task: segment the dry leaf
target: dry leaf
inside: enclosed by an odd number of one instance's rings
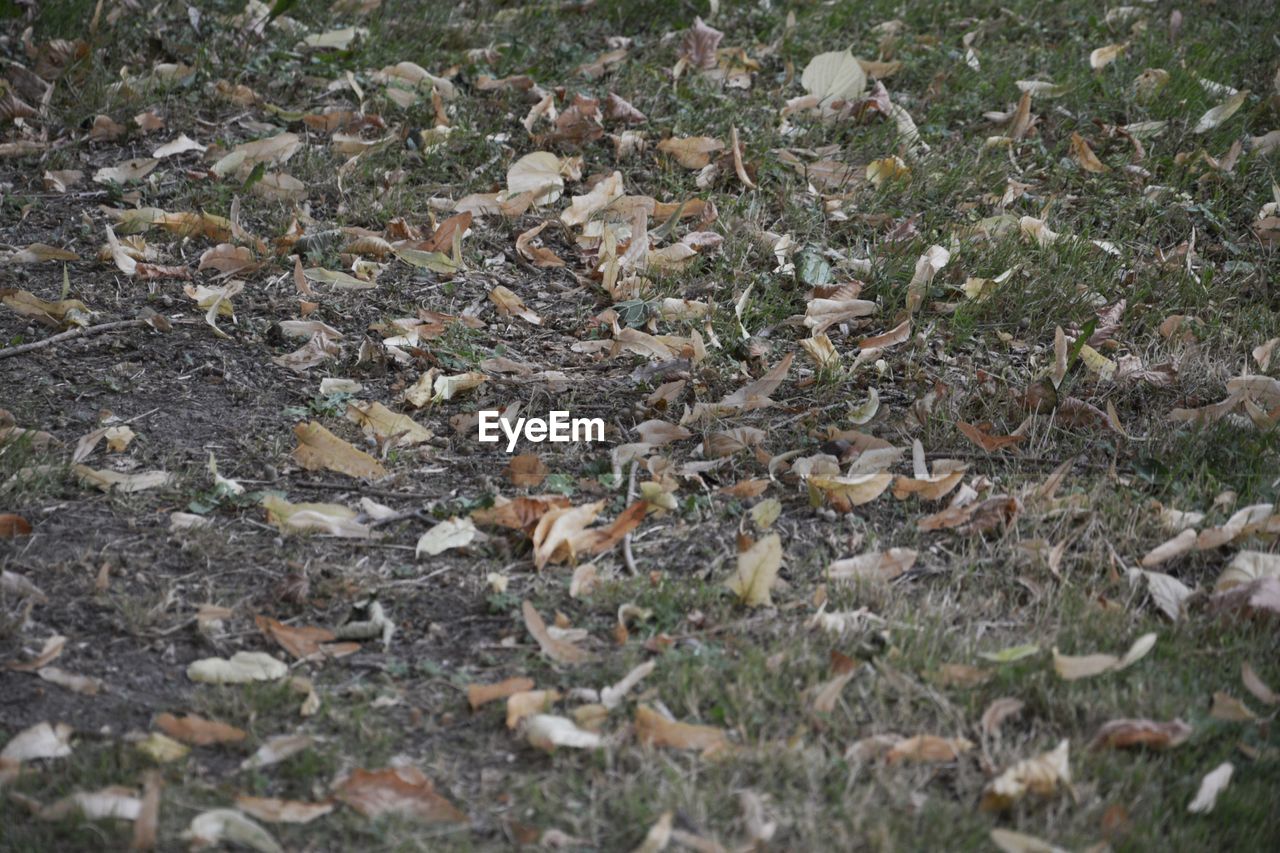
[[[462,823],[467,821],[467,816],[434,790],[431,782],[415,767],[401,766],[372,771],[357,768],[335,789],[334,796],[366,817],[373,818],[389,814],[415,819],[429,824],[442,823]]]
[[[725,584],[738,598],[739,603],[751,607],[772,606],[771,589],[776,581],[783,555],[780,537],[776,532],[757,541],[748,549],[738,554],[736,572]]]
[[[885,760],[890,765],[901,762],[914,763],[946,763],[954,761],[972,749],[973,743],[963,738],[945,738],[929,735],[919,735],[899,741],[886,753]]]
[[[591,654],[567,641],[553,637],[549,633],[544,621],[530,602],[524,601],[522,605],[523,618],[528,631],[538,644],[544,655],[555,662],[569,665],[581,663],[592,659]]]
[[[1191,736],[1192,728],[1180,719],[1164,722],[1158,722],[1146,719],[1117,719],[1105,723],[1099,730],[1090,745],[1090,749],[1111,748],[1145,747],[1161,750],[1175,747],[1185,742]]]
[[[1229,762],[1224,762],[1206,775],[1203,779],[1196,795],[1188,806],[1188,813],[1206,814],[1212,811],[1220,794],[1228,786],[1234,771],[1234,766]]]
[[[591,749],[603,745],[605,739],[597,733],[581,729],[571,720],[564,717],[542,714],[536,714],[525,718],[524,723],[525,736],[529,743],[535,747],[551,753],[558,747],[565,747],[581,749]]]
[[[259,820],[276,823],[306,824],[332,812],[336,806],[331,802],[307,802],[274,798],[265,798],[241,795],[237,797],[235,802],[238,809]]]
[[[284,853],[284,850],[267,830],[239,812],[229,809],[216,809],[201,813],[193,819],[183,838],[191,841],[194,847],[214,846],[224,843],[243,845],[261,853]]]
[[[1028,794],[1034,794],[1041,797],[1050,797],[1061,786],[1071,785],[1069,761],[1069,742],[1064,738],[1056,748],[1033,758],[1021,761],[1006,770],[984,788],[980,806],[983,811],[1003,811],[1010,808]]]
[[[155,725],[171,738],[187,744],[199,746],[228,743],[240,743],[247,737],[247,733],[243,730],[233,726],[194,715],[189,715],[180,718],[168,713],[163,713],[156,718]]]
[[[238,684],[256,681],[270,681],[280,679],[288,673],[287,665],[265,653],[257,652],[238,652],[229,659],[208,658],[195,661],[187,667],[187,677],[193,681],[218,684]]]
[[[715,727],[674,722],[646,705],[637,705],[635,716],[635,729],[637,738],[642,744],[680,749],[700,750],[705,754],[713,754],[727,748],[729,743],[726,733],[721,729]]]
[[[418,540],[415,552],[417,557],[428,556],[436,556],[447,550],[465,547],[475,540],[479,533],[471,519],[454,517],[438,524],[422,534]]]
[[[468,686],[467,695],[472,710],[476,710],[485,704],[501,699],[505,699],[517,693],[532,691],[535,685],[533,680],[525,677],[515,677],[493,684],[472,684]]]
[[[327,469],[353,477],[374,479],[386,476],[386,470],[376,459],[339,438],[315,421],[304,424],[300,423],[293,428],[299,444],[291,455],[306,470]]]

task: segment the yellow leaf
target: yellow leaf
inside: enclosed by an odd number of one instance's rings
[[[327,469],[353,477],[374,479],[385,476],[387,472],[377,460],[338,437],[315,421],[296,425],[294,431],[299,443],[291,455],[306,470]]]
[[[782,558],[782,548],[779,534],[774,533],[759,540],[751,548],[739,554],[736,572],[725,584],[737,595],[740,602],[750,607],[769,606],[773,604],[770,591],[776,581]]]

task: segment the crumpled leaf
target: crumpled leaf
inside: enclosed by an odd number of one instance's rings
[[[545,623],[540,615],[530,602],[526,601],[522,603],[522,613],[526,628],[538,644],[543,654],[554,662],[571,665],[591,660],[593,656],[588,652],[568,641],[554,637],[550,634]]]
[[[777,579],[783,556],[780,534],[773,533],[759,540],[746,550],[738,554],[736,571],[726,582],[726,586],[737,596],[740,604],[750,607],[772,606],[771,589]]]
[[[430,441],[435,436],[432,432],[406,415],[394,412],[379,402],[350,401],[347,408],[347,418],[360,426],[367,434],[371,434],[383,443],[395,437],[394,447],[407,447]]]
[[[36,759],[60,758],[71,754],[72,748],[70,741],[73,731],[71,726],[63,723],[53,724],[42,722],[21,731],[10,740],[0,752],[0,762],[20,763]]]
[[[1126,748],[1139,746],[1162,750],[1178,746],[1186,741],[1192,733],[1192,728],[1179,718],[1164,723],[1146,719],[1125,719],[1109,720],[1099,729],[1091,743],[1090,749],[1109,748]]]
[[[235,653],[230,659],[216,658],[207,658],[192,662],[187,668],[187,677],[193,681],[217,684],[241,684],[256,681],[273,681],[284,677],[288,672],[288,666],[270,655],[260,652],[242,652]]]
[[[524,722],[526,738],[532,746],[552,753],[557,747],[566,747],[580,749],[591,749],[603,745],[604,739],[600,734],[579,728],[572,720],[559,716],[543,714],[536,714],[526,718]]]
[[[983,791],[980,806],[983,811],[1005,811],[1028,794],[1049,798],[1061,786],[1071,785],[1069,758],[1069,740],[1063,739],[1055,749],[1032,758],[1021,761],[1009,768],[985,787]]]
[[[504,286],[498,284],[489,292],[489,298],[496,306],[500,315],[505,316],[517,316],[533,325],[542,325],[542,319],[537,313],[527,308],[519,296]],[[558,266],[564,266],[562,261]]]
[[[335,536],[351,538],[370,538],[374,533],[368,525],[355,521],[359,514],[345,506],[329,503],[293,503],[275,494],[268,493],[262,497],[261,504],[266,512],[267,520],[284,532],[320,531]]]
[[[20,315],[52,328],[67,328],[88,326],[92,319],[92,312],[81,300],[65,299],[54,302],[44,300],[27,291],[4,287],[0,291],[0,302]]]
[[[243,845],[261,853],[284,853],[284,849],[265,828],[239,812],[231,809],[216,809],[197,814],[182,838],[192,841],[193,846],[202,847],[226,843]]]
[[[679,165],[686,169],[695,170],[701,169],[710,164],[712,155],[724,149],[726,145],[717,139],[703,136],[698,137],[670,138],[660,141],[656,149],[674,158]]]
[[[954,761],[972,749],[975,744],[964,738],[947,738],[931,735],[919,735],[902,740],[894,745],[885,755],[886,762],[890,765],[903,762],[910,763],[948,763]]]
[[[316,740],[308,735],[277,735],[264,742],[255,753],[241,763],[240,770],[256,769],[272,765],[283,761],[311,747]]]
[[[492,684],[472,684],[468,686],[467,694],[470,707],[474,710],[490,702],[507,698],[518,693],[532,691],[535,685],[533,680],[526,677],[514,677]]]

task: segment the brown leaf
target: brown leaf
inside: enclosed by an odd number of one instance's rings
[[[155,720],[156,727],[176,740],[189,744],[199,746],[227,743],[241,743],[247,736],[246,731],[224,723],[209,720],[195,715],[190,715],[180,718],[168,713],[162,713]]]
[[[1025,435],[1007,435],[997,436],[990,433],[989,429],[983,430],[981,426],[958,421],[956,425],[960,432],[986,452],[995,452],[1017,443],[1025,439]]]
[[[893,746],[885,756],[886,762],[891,765],[901,762],[916,763],[946,763],[954,761],[973,748],[973,743],[963,738],[946,738],[930,735],[919,735],[902,740]]]
[[[526,677],[514,677],[492,684],[472,684],[468,686],[467,694],[470,705],[473,711],[490,702],[506,698],[514,694],[533,690],[535,685],[533,680]]]
[[[2,513],[0,517],[0,539],[7,539],[30,535],[33,529],[31,523],[21,516],[11,513]]]
[[[315,420],[305,424],[301,423],[295,426],[294,433],[300,443],[291,455],[306,470],[329,469],[352,477],[373,479],[385,476],[387,472],[377,460],[336,436]]]
[[[415,767],[388,767],[372,772],[357,767],[336,789],[334,796],[366,817],[373,818],[389,814],[415,819],[429,824],[440,823],[460,823],[468,821],[466,815],[435,791],[431,782]]]
[[[134,820],[133,832],[129,849],[133,851],[148,851],[154,849],[157,843],[159,814],[163,784],[163,777],[159,770],[151,769],[144,774],[144,786],[140,809]]]
[[[335,637],[333,632],[323,628],[308,626],[289,626],[269,617],[259,615],[254,618],[258,628],[273,639],[294,657],[302,660],[324,656],[322,644],[333,641]]]
[[[306,824],[333,811],[336,806],[331,802],[309,802],[242,795],[237,797],[235,802],[238,809],[259,820],[276,823]]]
[[[992,736],[997,732],[1005,720],[1021,712],[1025,706],[1024,701],[1011,697],[1002,697],[993,701],[984,712],[981,718],[981,729],[985,735]]]
[[[1231,722],[1249,722],[1257,719],[1256,715],[1240,700],[1227,693],[1219,691],[1214,693],[1212,705],[1208,715],[1214,719]]]
[[[1093,173],[1103,173],[1111,170],[1098,159],[1086,140],[1076,132],[1072,132],[1070,142],[1072,155],[1083,170]]]
[[[1275,705],[1280,704],[1280,695],[1269,688],[1260,678],[1249,663],[1245,662],[1242,666],[1242,681],[1245,687],[1253,696],[1266,705]]]
[[[526,628],[538,644],[545,656],[558,663],[573,665],[591,660],[593,656],[588,652],[567,641],[556,638],[550,635],[542,618],[530,602],[526,601],[522,603],[522,611]]]
[[[1090,749],[1111,748],[1125,748],[1141,746],[1161,750],[1178,746],[1187,740],[1192,732],[1192,728],[1180,719],[1164,722],[1158,722],[1146,719],[1117,719],[1105,723],[1099,730],[1091,743]]]
[[[637,706],[635,716],[635,729],[638,740],[643,744],[681,749],[701,750],[704,755],[713,754],[728,748],[729,742],[725,731],[719,728],[671,721],[655,710],[643,704]]]

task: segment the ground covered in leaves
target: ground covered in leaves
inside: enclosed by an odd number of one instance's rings
[[[1280,803],[1280,553],[1280,259],[1280,79],[1274,11],[1261,3],[903,2],[727,4],[665,0],[519,3],[350,0],[314,3],[0,2],[0,848],[25,850],[240,845],[259,850],[560,848],[580,850],[1059,849],[1276,849]],[[479,441],[482,412],[514,426],[556,410],[598,422],[597,442]]]

